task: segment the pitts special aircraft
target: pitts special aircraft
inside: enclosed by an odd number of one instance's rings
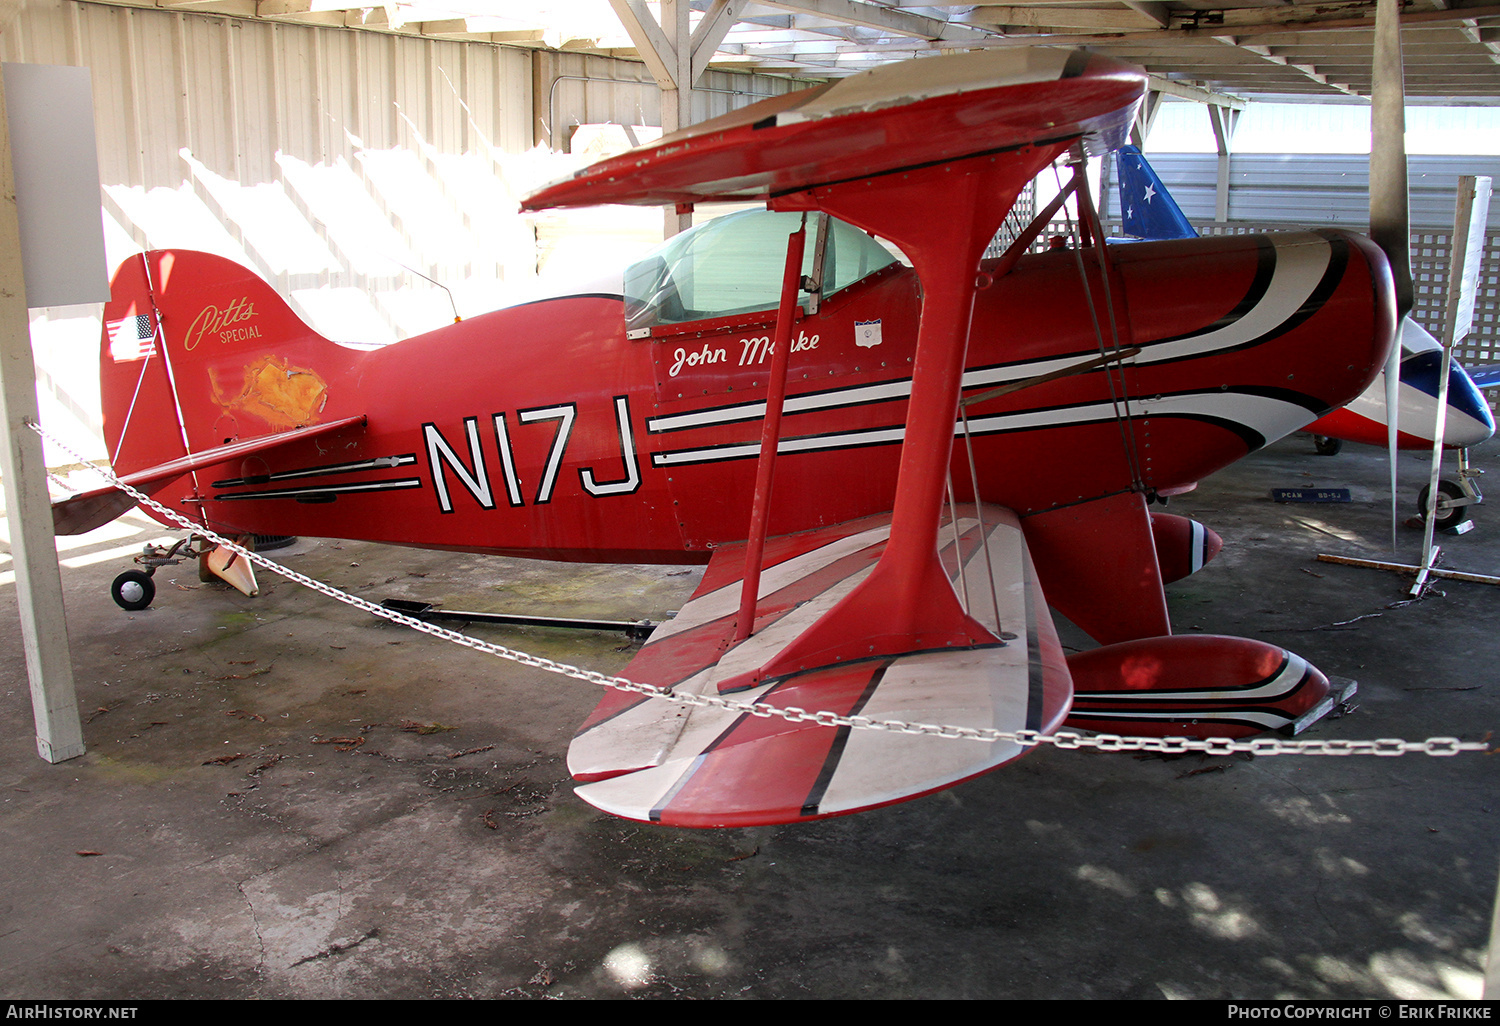
[[[1259,640],[1172,635],[1162,584],[1196,570],[1220,544],[1200,524],[1148,510],[1148,500],[1176,492],[1359,394],[1390,349],[1395,316],[1387,260],[1370,241],[1338,231],[1145,243],[1107,253],[1081,177],[1083,154],[1119,144],[1145,88],[1141,71],[1088,53],[1039,49],[961,54],[892,65],[748,107],[588,168],[526,200],[524,208],[605,203],[680,204],[762,197],[772,211],[715,220],[673,239],[625,274],[622,293],[572,295],[501,310],[372,352],[318,338],[255,276],[223,260],[182,250],[143,253],[117,271],[101,349],[106,435],[116,471],[221,532],[315,535],[563,560],[708,563],[695,596],[648,640],[624,674],[668,693],[716,694],[831,713],[1005,730],[1070,727],[1161,735],[1240,736],[1309,722],[1330,704],[1328,679],[1297,656]],[[953,785],[1022,755],[1025,746],[799,723],[609,691],[573,741],[568,762],[585,800],[622,817],[695,827],[791,822],[873,808]],[[996,261],[980,257],[1025,182],[1071,152],[1085,245],[1024,256],[1067,191]],[[80,527],[109,514],[113,497],[96,493],[57,511]],[[1102,646],[1065,657],[1048,605]],[[914,265],[898,263],[872,234],[895,243]]]

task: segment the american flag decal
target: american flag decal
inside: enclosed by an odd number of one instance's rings
[[[115,362],[128,362],[146,359],[155,354],[155,332],[150,315],[134,315],[106,324],[110,340],[110,355]]]

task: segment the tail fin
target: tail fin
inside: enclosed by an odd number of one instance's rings
[[[1117,159],[1120,207],[1122,214],[1122,230],[1126,235],[1145,240],[1194,238],[1198,235],[1138,148],[1127,144],[1119,149]]]
[[[232,443],[280,433],[320,421],[330,382],[350,364],[351,353],[315,334],[268,285],[252,272],[220,257],[192,251],[170,250],[141,253],[122,264],[111,283],[112,299],[106,306],[100,356],[100,375],[105,439],[116,474],[129,475]]]

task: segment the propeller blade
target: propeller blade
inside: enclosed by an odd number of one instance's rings
[[[1396,339],[1385,367],[1391,507],[1391,543],[1393,552],[1397,545],[1398,502],[1397,491],[1397,447],[1401,326],[1414,304],[1409,243],[1408,183],[1405,144],[1404,89],[1398,0],[1377,0],[1372,65],[1372,143],[1370,169],[1370,236],[1388,256],[1395,285],[1397,309]]]
[[[1370,236],[1382,249],[1390,261],[1396,288],[1398,318],[1403,318],[1413,309],[1413,290],[1409,244],[1408,180],[1405,144],[1404,88],[1399,19],[1399,0],[1377,0],[1372,69],[1372,143],[1370,173]]]

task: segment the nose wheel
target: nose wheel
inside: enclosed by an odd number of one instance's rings
[[[1463,533],[1473,527],[1470,517],[1476,512],[1474,508],[1484,500],[1478,485],[1478,478],[1484,471],[1471,466],[1467,449],[1460,449],[1459,455],[1458,481],[1444,480],[1438,481],[1438,492],[1433,509],[1433,525],[1435,530]],[[1430,487],[1424,487],[1419,496],[1417,507],[1419,519],[1427,516]]]

